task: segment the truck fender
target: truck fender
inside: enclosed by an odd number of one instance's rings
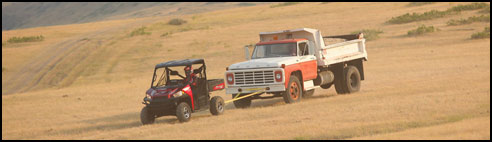
[[[301,80],[303,80],[302,73],[300,70],[296,70],[296,71],[291,72],[288,79],[286,76],[285,88],[286,87],[287,89],[288,85],[288,84],[290,80],[289,81],[290,77],[290,76],[294,76],[298,77],[299,81],[300,79],[300,84],[304,91],[304,81]]]

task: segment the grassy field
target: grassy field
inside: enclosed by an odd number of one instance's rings
[[[488,27],[490,23],[478,22],[463,25],[447,26],[447,21],[482,15],[478,10],[463,11],[458,14],[435,19],[401,24],[384,24],[393,17],[414,12],[421,13],[432,10],[442,11],[464,3],[439,2],[418,6],[408,6],[408,3],[315,3],[306,2],[277,7],[276,4],[251,6],[182,16],[153,17],[82,24],[42,27],[2,32],[2,43],[13,37],[44,35],[44,41],[2,45],[2,79],[2,139],[224,139],[490,139],[490,38],[471,40],[471,35]],[[138,115],[143,106],[140,102],[149,86],[155,64],[175,59],[204,58],[207,64],[207,77],[212,78],[223,78],[225,68],[234,62],[244,61],[243,46],[259,41],[258,32],[291,29],[304,27],[320,29],[323,35],[333,35],[346,34],[363,29],[376,29],[383,32],[378,34],[378,38],[367,42],[368,61],[364,63],[365,79],[360,92],[348,95],[337,95],[334,88],[325,90],[317,88],[314,96],[295,104],[285,104],[281,98],[253,101],[252,108],[238,109],[227,103],[225,115],[213,116],[207,111],[195,113],[189,123],[179,123],[175,116],[158,117],[155,124],[142,126]],[[421,25],[430,25],[441,30],[417,36],[407,36],[408,31],[416,29]],[[179,18],[188,21],[180,25],[168,25],[169,20]],[[231,98],[224,90],[211,94],[221,96],[227,100]],[[131,32],[143,27],[146,34],[131,36]]]

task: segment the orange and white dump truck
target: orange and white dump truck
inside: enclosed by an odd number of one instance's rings
[[[310,96],[314,94],[314,89],[320,87],[324,89],[328,89],[334,84],[337,94],[345,94],[359,91],[361,84],[361,80],[364,80],[363,61],[367,61],[367,53],[365,49],[365,40],[362,33],[351,35],[327,36],[322,36],[319,30],[307,28],[269,32],[260,32],[260,42],[257,42],[251,56],[248,47],[244,47],[247,61],[233,64],[226,68],[225,76],[226,84],[226,94],[232,94],[233,99],[261,90],[264,92],[257,94],[234,101],[234,105],[239,108],[250,107],[252,99],[260,99],[278,97],[282,97],[286,103],[290,103],[299,102],[302,97]],[[273,96],[264,96],[270,94]]]

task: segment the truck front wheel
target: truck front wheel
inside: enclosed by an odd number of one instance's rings
[[[147,106],[143,108],[142,108],[140,116],[142,124],[145,125],[154,123],[155,117],[155,115],[153,115]]]
[[[286,103],[292,103],[299,102],[301,99],[303,91],[303,89],[298,78],[296,76],[292,75],[289,80],[288,87],[285,92],[284,94],[283,92],[283,98]]]
[[[246,108],[250,107],[252,101],[251,97],[245,97],[247,98],[243,98],[239,100],[237,100],[233,102],[235,107],[238,108]],[[232,97],[233,99],[237,97],[236,96],[237,94],[232,94]],[[247,94],[239,94],[238,98],[239,97],[246,95]]]

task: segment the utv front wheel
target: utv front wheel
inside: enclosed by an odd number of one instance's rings
[[[182,122],[188,122],[190,120],[192,111],[191,110],[190,106],[186,103],[184,102],[182,102],[177,106],[176,111],[176,115],[179,121]]]
[[[155,115],[151,113],[151,112],[147,106],[145,107],[141,110],[141,112],[140,116],[142,124],[145,125],[154,123],[155,117]]]
[[[213,96],[210,102],[210,111],[212,114],[213,115],[218,115],[223,114],[224,110],[224,99],[223,101],[222,97],[218,96],[214,96],[214,98]]]

